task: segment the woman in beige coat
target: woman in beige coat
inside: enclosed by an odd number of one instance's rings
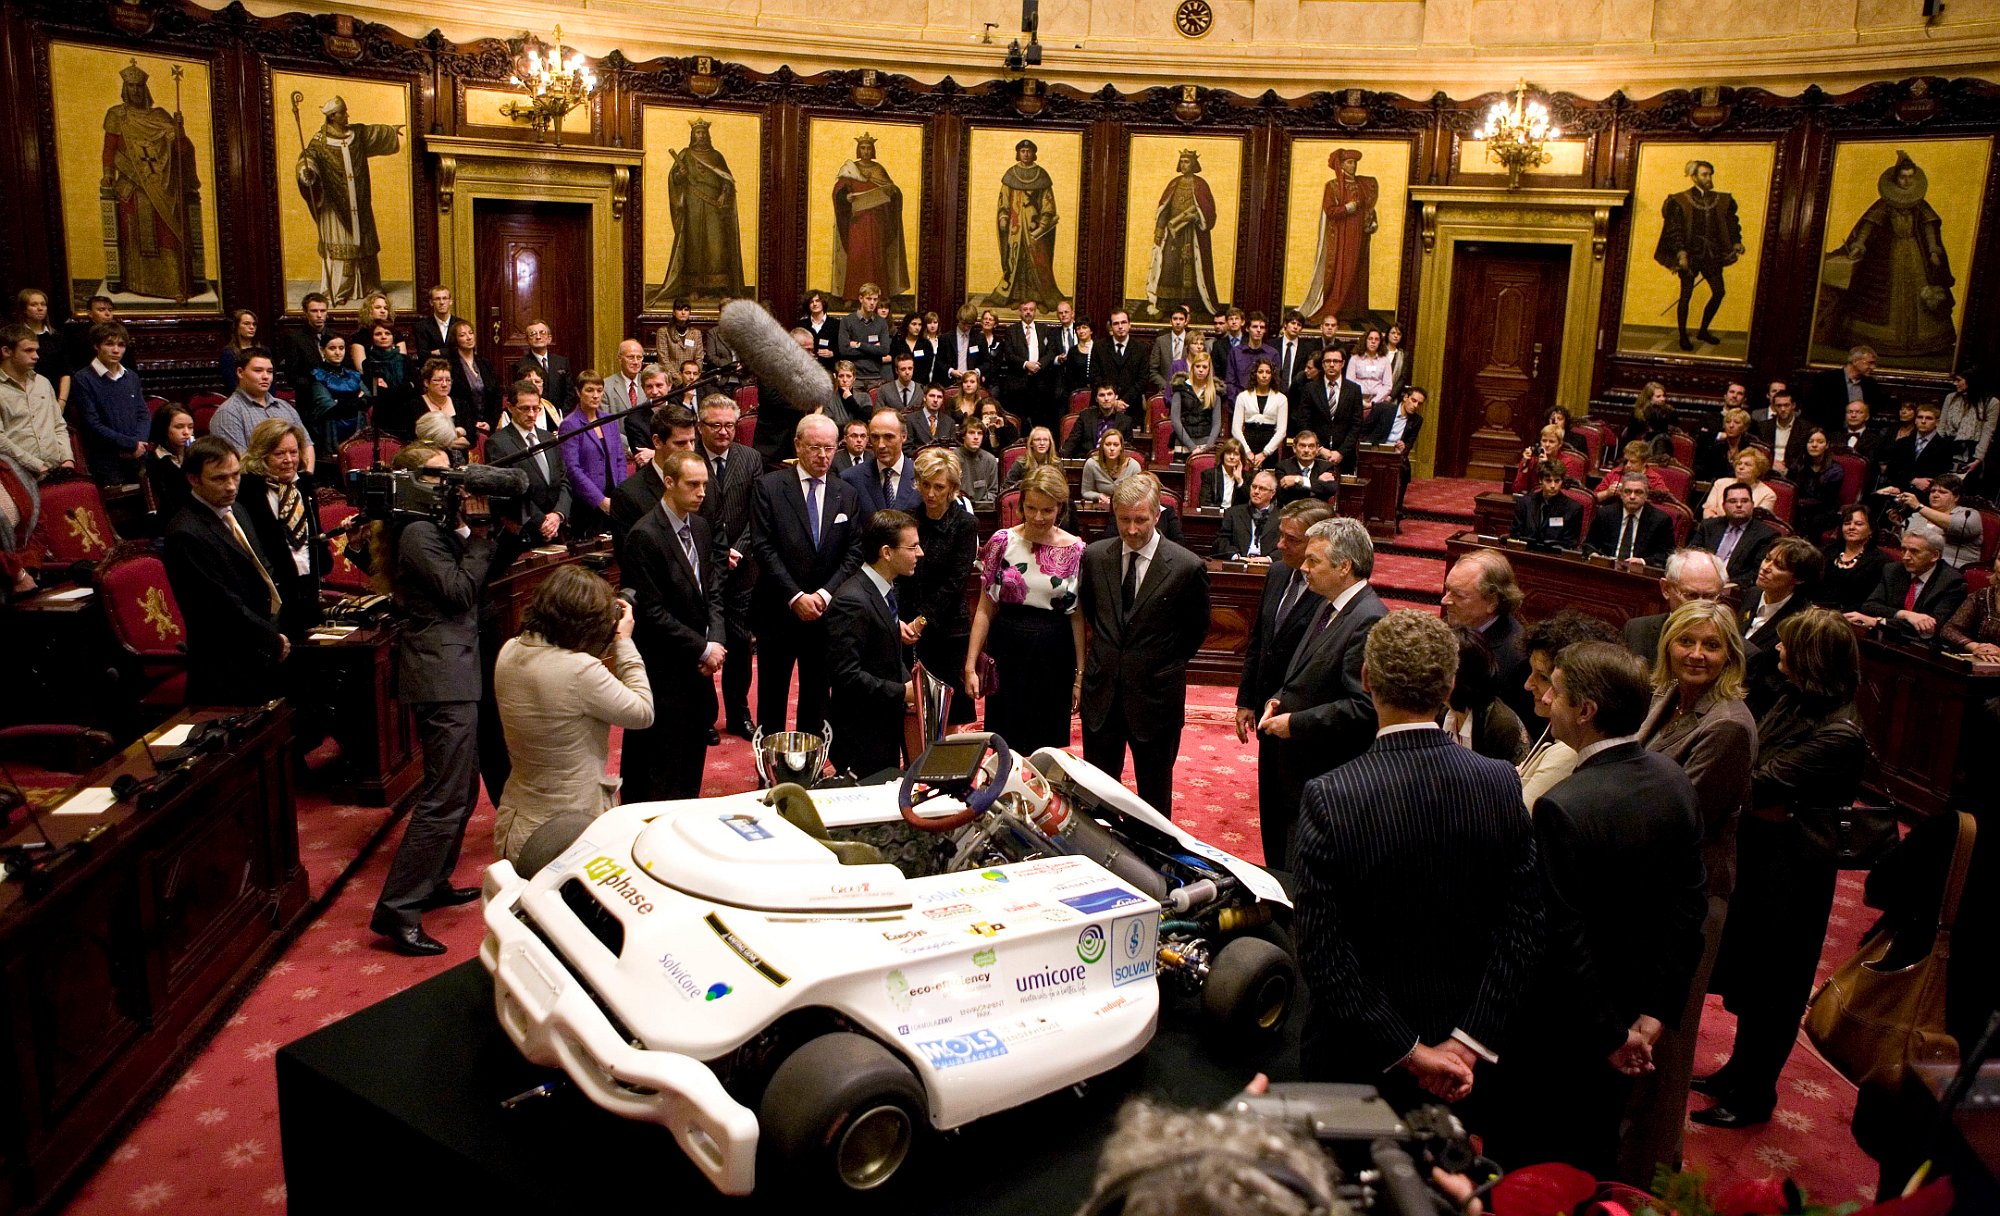
[[[654,716],[653,698],[642,660],[632,640],[633,614],[603,579],[575,565],[558,568],[538,587],[523,619],[523,632],[503,645],[494,672],[494,692],[513,768],[496,809],[495,842],[497,856],[513,862],[538,827],[559,815],[579,811],[595,817],[615,805],[620,779],[607,773],[610,726],[636,730],[651,726]]]

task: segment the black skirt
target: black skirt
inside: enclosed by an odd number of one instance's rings
[[[998,605],[985,646],[996,665],[998,690],[985,698],[985,728],[1000,735],[1017,755],[1026,755],[1043,746],[1063,748],[1071,741],[1072,691],[1076,676],[1074,640],[1068,614],[1025,605]]]

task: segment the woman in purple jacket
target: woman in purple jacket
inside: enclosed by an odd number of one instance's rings
[[[610,495],[627,472],[627,455],[619,424],[599,422],[605,392],[603,378],[594,371],[583,371],[576,379],[578,407],[561,422],[559,433],[566,436],[586,429],[589,433],[562,444],[560,449],[574,498],[573,535],[579,539],[595,536],[610,530]]]

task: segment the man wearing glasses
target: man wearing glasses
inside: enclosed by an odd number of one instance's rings
[[[764,462],[755,449],[735,441],[740,410],[726,394],[714,393],[702,400],[698,423],[701,451],[710,469],[709,490],[699,514],[708,519],[728,549],[729,570],[722,590],[727,656],[721,673],[722,699],[727,731],[750,739],[749,692],[752,669],[750,607],[757,567],[747,554],[753,488],[764,472]]]

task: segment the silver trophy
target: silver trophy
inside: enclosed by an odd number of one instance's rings
[[[758,727],[751,741],[760,787],[767,789],[790,781],[810,789],[825,777],[827,756],[832,736],[831,726],[823,721],[820,735],[799,731],[789,731],[767,735]]]

